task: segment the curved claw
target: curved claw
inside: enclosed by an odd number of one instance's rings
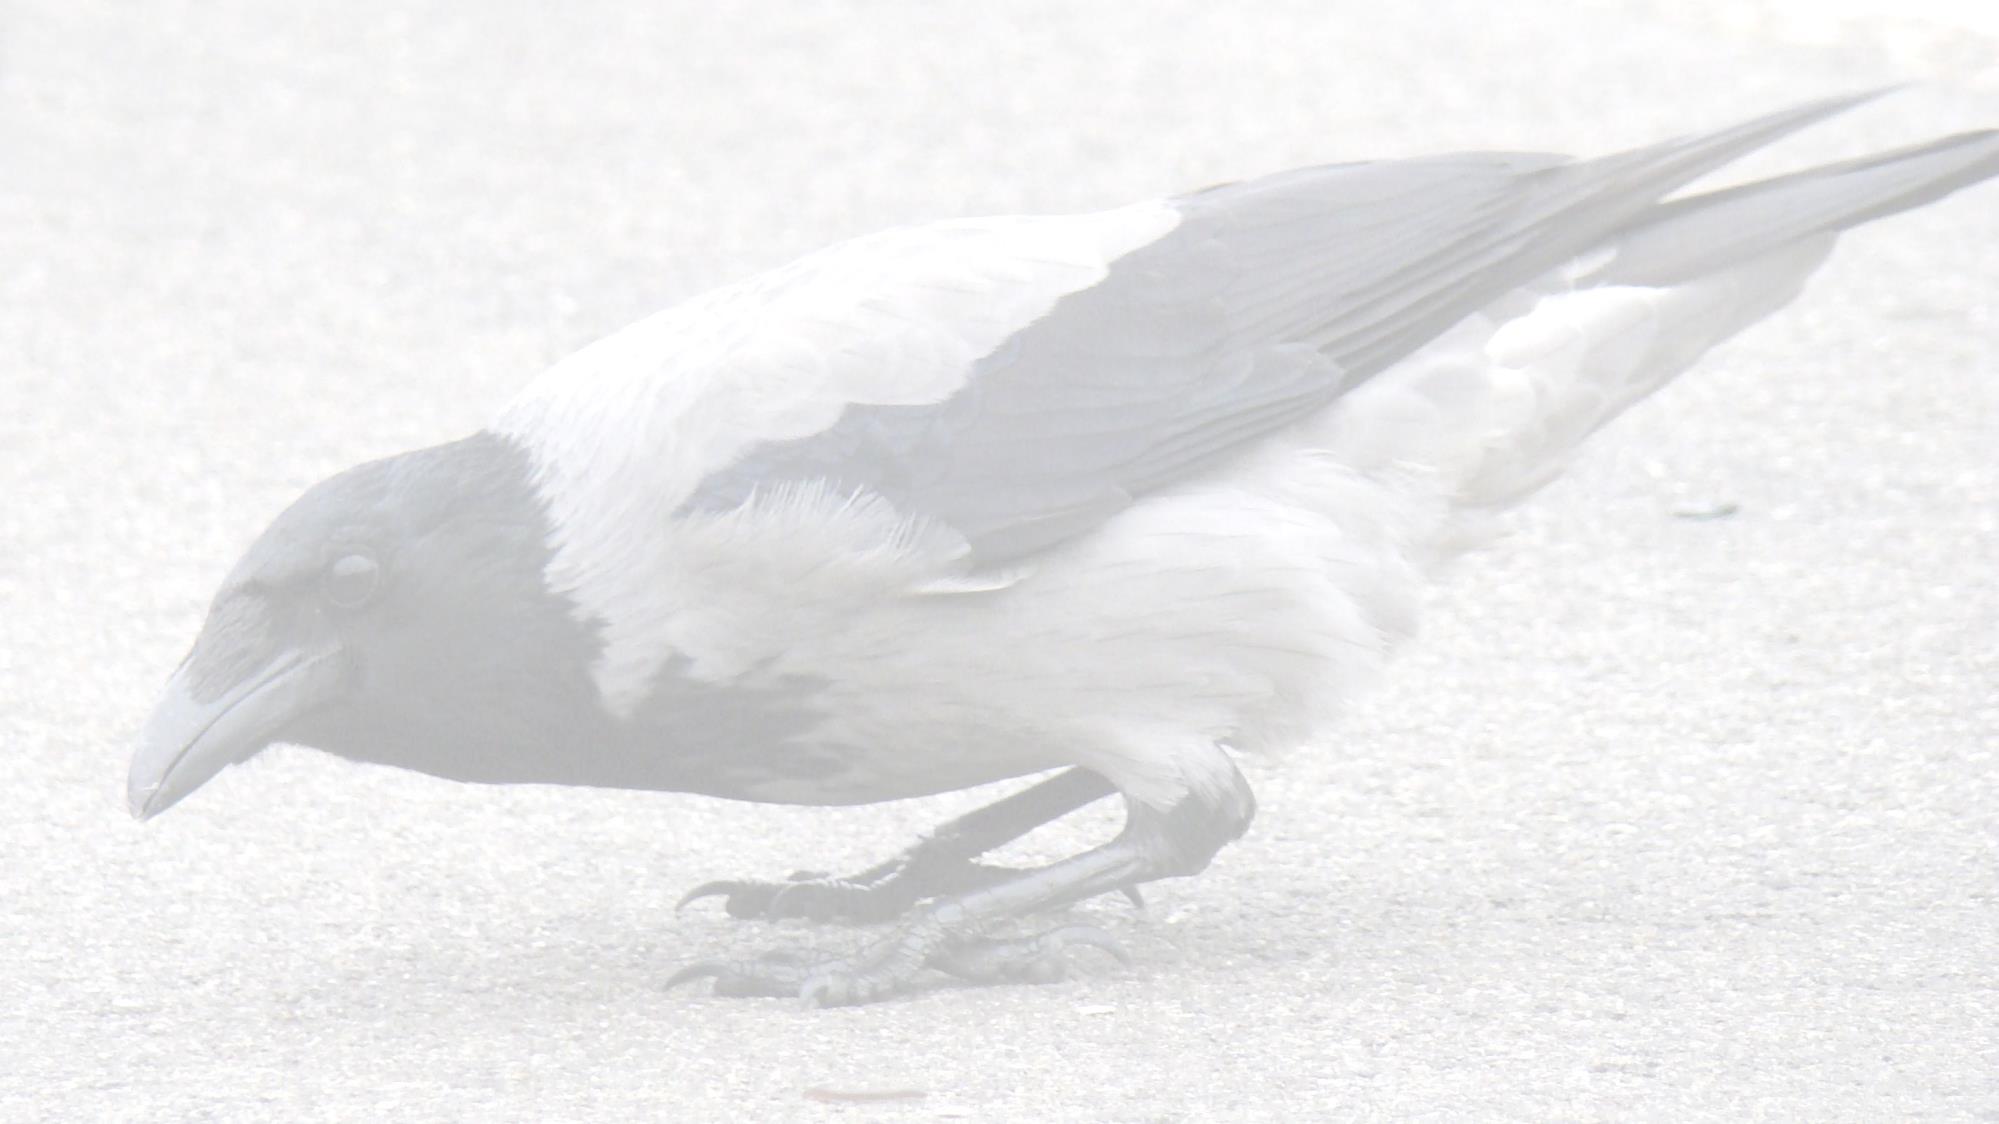
[[[709,897],[723,897],[725,912],[731,917],[739,919],[779,919],[785,915],[776,910],[775,903],[795,889],[819,884],[805,879],[816,877],[807,872],[799,872],[783,883],[728,879],[711,881],[698,886],[680,899],[675,908],[677,913],[691,903]]]
[[[775,949],[749,961],[709,960],[690,965],[676,972],[665,984],[665,989],[670,990],[683,984],[703,979],[713,979],[715,995],[742,997],[779,997],[796,994],[802,981],[807,978],[812,957],[802,953]]]
[[[1132,962],[1130,956],[1116,939],[1105,931],[1094,926],[1082,925],[1060,927],[1032,938],[1038,944],[1044,944],[1049,951],[1057,951],[1075,945],[1090,947],[1106,953],[1123,965],[1128,967]]]
[[[697,886],[685,894],[674,906],[676,913],[683,911],[689,904],[708,897],[731,895],[741,892],[748,884],[735,880],[713,880]]]

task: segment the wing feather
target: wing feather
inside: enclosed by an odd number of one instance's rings
[[[974,365],[950,396],[928,402],[851,402],[820,432],[764,442],[706,476],[688,499],[690,511],[731,509],[772,480],[807,478],[884,497],[906,515],[954,529],[982,564],[1007,563],[1083,532],[1147,492],[1197,471],[1263,435],[1309,415],[1504,294],[1606,241],[1679,187],[1757,147],[1866,99],[1873,94],[1816,102],[1717,132],[1586,162],[1548,154],[1488,153],[1305,169],[1215,188],[1171,201],[1179,220],[1169,231],[1119,257],[1095,284],[1069,292]]]

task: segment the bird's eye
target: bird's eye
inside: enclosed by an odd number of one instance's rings
[[[324,576],[324,592],[329,601],[342,608],[357,608],[367,602],[374,594],[379,584],[380,568],[376,560],[366,554],[351,553],[339,557],[328,566]]]

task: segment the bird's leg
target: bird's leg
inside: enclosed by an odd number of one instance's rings
[[[679,902],[680,907],[705,897],[725,895],[724,907],[732,917],[776,919],[790,917],[865,923],[893,920],[920,900],[945,894],[966,892],[1006,879],[1018,871],[975,863],[979,856],[1115,791],[1112,785],[1094,772],[1074,767],[946,823],[897,856],[851,876],[831,877],[819,872],[797,872],[785,881],[718,880],[697,887]]]
[[[1227,790],[1189,795],[1164,810],[1128,800],[1126,827],[1111,842],[1037,870],[1017,872],[1000,882],[921,905],[899,926],[848,958],[824,959],[792,954],[770,954],[752,961],[699,963],[676,974],[667,985],[713,977],[718,995],[796,995],[815,1005],[845,1005],[872,1002],[905,990],[928,968],[982,983],[1051,981],[1066,975],[1063,949],[1086,944],[1119,954],[1108,936],[1091,927],[1072,925],[1029,936],[996,935],[988,930],[998,922],[1157,878],[1198,873],[1222,845],[1240,836],[1254,812],[1254,800],[1239,774],[1229,764]]]

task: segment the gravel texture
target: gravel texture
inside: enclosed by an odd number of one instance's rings
[[[548,360],[667,302],[846,235],[933,216],[1095,207],[1303,163],[1469,147],[1607,151],[1855,86],[1913,79],[1916,87],[1755,158],[1746,174],[1999,123],[1999,22],[1940,4],[1656,3],[1633,6],[1109,3],[495,4],[26,2],[0,9],[0,735],[11,792],[0,825],[0,1118],[25,1121],[1614,1119],[1999,1120],[1999,185],[1852,235],[1803,298],[1598,437],[1571,471],[1432,597],[1425,635],[1327,745],[1248,765],[1262,817],[1203,877],[1156,886],[1146,916],[1110,901],[1080,911],[1122,935],[1136,957],[1046,988],[942,989],[872,1008],[823,1012],[660,989],[686,960],[780,943],[851,944],[859,934],[728,922],[711,904],[674,915],[674,898],[706,877],[866,865],[977,794],[868,809],[800,811],[637,793],[466,787],[279,749],[142,828],[121,807],[127,745],[237,550],[304,485],[349,463],[467,432]],[[1032,854],[1076,847],[1115,826],[1101,814],[1031,840]]]

